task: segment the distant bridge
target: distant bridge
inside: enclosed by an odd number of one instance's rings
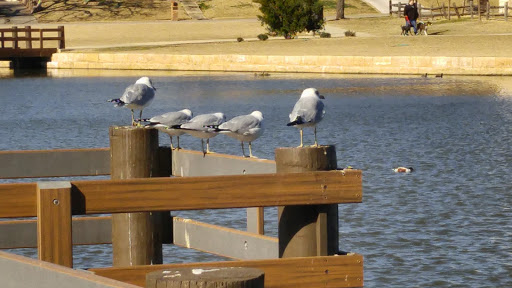
[[[11,28],[4,28],[0,29],[0,60],[10,60],[17,64],[14,66],[19,66],[19,63],[40,63],[49,60],[54,52],[65,48],[65,41],[64,26],[60,26],[56,28],[33,28],[30,26],[26,26],[22,28],[15,26]]]

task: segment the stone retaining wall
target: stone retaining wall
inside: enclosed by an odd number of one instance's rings
[[[47,68],[68,69],[110,69],[133,70],[165,70],[188,71],[232,71],[271,72],[296,72],[329,73],[406,74],[436,74],[440,73],[458,75],[512,75],[512,57],[445,57],[439,56],[433,57],[425,56],[289,56],[239,55],[189,55],[113,53],[56,53],[48,64]]]

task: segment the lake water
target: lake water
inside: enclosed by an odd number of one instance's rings
[[[195,114],[221,111],[229,118],[256,110],[262,111],[266,122],[265,134],[253,143],[253,153],[261,158],[273,159],[275,147],[298,146],[300,133],[292,127],[286,127],[288,114],[304,88],[315,87],[325,96],[326,115],[318,130],[319,144],[335,144],[339,167],[351,166],[363,170],[363,204],[340,205],[340,249],[364,255],[365,287],[512,287],[512,150],[512,77],[446,77],[442,78],[277,74],[262,78],[249,74],[157,74],[150,75],[158,91],[153,104],[144,111],[144,117],[189,107]],[[108,127],[112,125],[127,125],[130,121],[129,109],[114,107],[105,100],[120,97],[125,87],[142,75],[138,72],[108,72],[109,75],[78,77],[36,77],[0,78],[0,122],[0,150],[108,147]],[[245,230],[245,209],[230,210],[188,211],[178,212],[179,216]],[[111,266],[111,245],[74,247],[75,268]],[[164,249],[164,262],[213,261],[223,258],[167,245]],[[211,139],[211,149],[219,153],[240,154],[239,142],[221,135]],[[266,208],[266,233],[276,237],[276,208]],[[181,138],[182,147],[200,150],[200,141],[189,136]],[[416,172],[409,174],[393,174],[392,167],[413,166]],[[35,249],[18,249],[9,251],[36,258]],[[313,143],[312,130],[305,130],[305,140],[308,145]],[[161,136],[161,145],[169,145],[168,137]]]

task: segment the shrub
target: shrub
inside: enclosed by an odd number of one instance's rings
[[[257,37],[259,40],[264,41],[268,39],[268,35],[264,34],[259,34]]]
[[[322,32],[319,34],[320,38],[331,38],[331,34],[327,32]]]
[[[238,37],[237,40],[237,42],[242,42],[245,40],[241,37]]]
[[[348,30],[346,31],[345,32],[345,36],[348,37],[354,37],[356,36],[356,32]]]
[[[288,39],[300,32],[307,31],[316,31],[321,30],[324,24],[323,13],[323,7],[320,0],[253,0],[260,5],[260,10],[262,14],[257,18],[261,21],[262,25],[267,25],[267,29],[271,32],[275,32],[279,35],[281,35]]]

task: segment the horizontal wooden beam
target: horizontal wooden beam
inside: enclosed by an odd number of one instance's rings
[[[0,184],[0,218],[36,217],[37,213],[37,183],[17,183],[15,184]]]
[[[68,149],[46,150],[10,151],[0,151],[0,178],[19,178],[42,177],[79,176],[87,176],[106,175],[110,174],[110,149],[106,148],[96,148],[92,149]]]
[[[263,260],[237,261],[173,264],[139,266],[120,268],[97,268],[88,270],[98,275],[139,286],[144,288],[146,274],[154,271],[170,269],[177,269],[187,267],[249,267],[261,269],[265,272],[265,288],[271,288],[278,287],[282,288],[315,287],[363,287],[363,257],[357,253],[352,255],[315,257],[304,257]]]
[[[98,276],[85,271],[76,270],[58,265],[0,251],[0,278],[2,287],[31,287],[44,288],[67,287],[84,287],[107,288],[138,288],[138,286]]]
[[[204,157],[203,153],[199,151],[185,150],[181,149],[172,151],[172,175],[177,176],[189,177],[190,176],[206,176],[229,175],[262,174],[276,173],[275,161],[271,160],[248,158],[240,156],[221,154],[209,154],[208,157]]]
[[[259,207],[289,205],[308,205],[323,204],[356,203],[362,202],[362,174],[360,170],[311,172],[301,173],[198,177],[133,179],[117,180],[78,181],[72,182],[73,214],[91,214],[186,210]]]
[[[239,260],[269,259],[278,258],[278,239],[276,238],[238,230],[182,218],[173,217],[174,240],[174,244],[180,246]]]
[[[83,245],[106,244],[111,244],[111,216],[102,216],[100,217],[76,217],[72,219],[72,235],[73,245]],[[36,220],[15,220],[11,221],[0,221],[0,249],[25,248],[33,248],[37,247],[37,224]]]

